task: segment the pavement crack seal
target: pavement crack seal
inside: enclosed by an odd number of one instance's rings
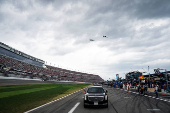
[[[117,113],[118,113],[118,112],[110,101],[109,101],[113,108],[116,112]]]

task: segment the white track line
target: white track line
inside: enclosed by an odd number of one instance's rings
[[[76,108],[77,108],[80,103],[79,101],[68,113],[73,113]]]
[[[152,97],[152,96],[144,95],[145,97],[155,98],[164,101],[170,102],[170,101],[167,100],[161,99],[160,98]],[[128,91],[128,90],[124,90],[124,91],[132,92],[132,93],[140,94],[136,92]],[[155,109],[148,109],[148,110],[155,110]],[[118,88],[117,88],[118,89]],[[122,90],[122,89],[121,89]],[[142,94],[141,94],[142,95]],[[157,109],[156,109],[157,110]]]
[[[149,111],[160,111],[160,109],[146,109]]]
[[[47,105],[67,97],[68,96],[72,95],[73,94],[76,93],[76,92],[67,95],[67,96],[61,97],[62,98],[56,99],[57,100],[52,101],[37,107],[23,113],[28,113],[35,110],[41,108]],[[81,91],[80,89],[79,91]],[[85,88],[84,88],[85,89]],[[78,92],[78,91],[77,91]]]

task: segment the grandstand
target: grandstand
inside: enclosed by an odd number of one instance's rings
[[[94,83],[103,81],[103,79],[98,75],[83,73],[69,70],[43,64],[45,63],[44,61],[37,58],[31,56],[15,49],[5,44],[0,42],[0,70],[4,75],[5,76],[13,76],[18,77],[29,78],[33,79],[36,78],[44,80],[49,80],[68,81],[72,81],[85,82],[89,82]]]
[[[42,64],[46,63],[44,61],[37,58],[31,56],[25,53],[15,49],[1,42],[0,43],[0,54],[13,58],[21,61],[24,62],[35,65],[42,66],[44,65]]]

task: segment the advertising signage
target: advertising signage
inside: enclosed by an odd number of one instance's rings
[[[144,76],[139,76],[139,79],[144,79]]]
[[[119,80],[119,74],[116,74],[116,80]]]

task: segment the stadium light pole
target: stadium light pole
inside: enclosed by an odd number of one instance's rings
[[[148,67],[149,79],[150,88],[151,88],[151,84],[150,77],[149,66]]]
[[[149,82],[150,80],[150,75],[149,71],[149,67],[148,65],[148,69],[149,77]]]

